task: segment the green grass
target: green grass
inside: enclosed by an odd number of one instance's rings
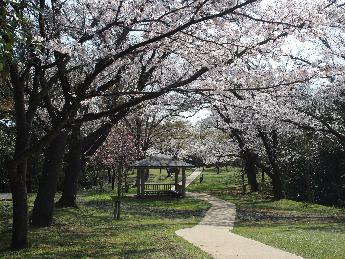
[[[202,201],[190,199],[183,199],[139,200],[133,197],[125,197],[122,203],[122,213],[120,222],[112,219],[112,204],[110,196],[111,192],[101,193],[94,191],[90,192],[81,196],[83,201],[78,209],[69,208],[56,210],[54,223],[51,227],[36,229],[31,228],[29,233],[31,247],[20,251],[8,251],[10,236],[10,224],[11,202],[0,202],[0,220],[1,225],[0,246],[0,258],[133,258],[210,258],[207,254],[175,235],[175,231],[179,229],[192,226],[198,223],[208,208],[208,204]],[[30,197],[30,207],[32,207],[33,197]]]
[[[233,232],[241,235],[284,250],[298,254],[306,258],[322,258],[326,259],[337,258],[345,258],[345,209],[314,204],[309,204],[285,199],[277,201],[272,199],[269,193],[248,193],[242,194],[241,182],[242,182],[238,169],[233,169],[229,172],[222,170],[218,175],[214,169],[208,169],[204,171],[204,179],[203,183],[195,182],[188,188],[189,190],[206,192],[236,204],[237,210],[237,216]],[[265,190],[269,189],[268,183],[261,184]]]
[[[197,179],[188,187],[188,191],[197,192],[206,192],[215,195],[219,196],[223,192],[228,192],[232,188],[239,186],[240,182],[240,176],[239,178],[240,171],[236,168],[232,168],[232,172],[229,172],[224,169],[222,169],[218,175],[215,170],[216,169],[210,168],[206,168],[202,171],[203,177],[203,181],[201,184]]]
[[[95,189],[81,195],[82,202],[79,209],[56,209],[54,224],[50,228],[30,229],[30,238],[31,248],[19,251],[8,251],[10,237],[11,211],[11,203],[6,201],[0,202],[0,258],[153,258],[210,258],[204,252],[173,234],[178,229],[193,226],[199,222],[209,206],[204,202],[188,198],[182,199],[139,200],[132,197],[125,197],[122,204],[122,218],[119,222],[112,219],[112,209],[111,192],[100,193]],[[345,258],[345,209],[285,200],[273,200],[268,191],[270,186],[267,182],[260,185],[267,191],[263,193],[248,193],[242,194],[240,170],[236,169],[229,171],[222,170],[219,175],[212,169],[207,169],[203,172],[205,180],[201,183],[197,180],[188,187],[188,191],[206,192],[237,204],[237,216],[234,232],[241,235],[287,251],[292,252],[307,258]],[[159,173],[157,169],[151,173],[151,182],[162,181],[166,180],[158,178],[166,172]],[[30,208],[32,207],[34,196],[29,196]]]

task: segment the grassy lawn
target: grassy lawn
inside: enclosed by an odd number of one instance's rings
[[[192,226],[198,223],[208,208],[208,204],[202,201],[186,199],[139,200],[133,197],[125,197],[122,206],[122,218],[119,222],[112,219],[112,204],[109,192],[101,193],[95,192],[86,194],[81,197],[83,201],[78,209],[57,209],[53,226],[39,229],[31,229],[29,234],[31,247],[20,251],[8,251],[10,236],[10,224],[11,202],[0,202],[0,258],[210,258],[207,254],[175,235],[174,232],[178,229]],[[30,207],[32,207],[34,197],[30,196]]]
[[[292,252],[307,258],[345,258],[345,209],[305,203],[288,200],[273,201],[269,194],[250,193],[242,194],[241,181],[240,172],[236,169],[232,169],[228,172],[223,170],[217,175],[215,170],[207,168],[204,172],[204,181],[200,184],[197,180],[189,187],[189,191],[206,192],[237,204],[237,215],[235,227],[233,232],[241,235],[284,250]],[[262,185],[267,189],[267,183]]]

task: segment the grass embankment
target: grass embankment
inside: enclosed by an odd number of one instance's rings
[[[250,193],[242,194],[241,181],[240,172],[236,169],[232,169],[228,172],[224,170],[218,176],[215,170],[207,168],[204,172],[204,179],[203,183],[195,182],[189,187],[189,191],[203,191],[219,197],[225,200],[235,203],[237,207],[237,216],[235,226],[233,232],[241,235],[261,242],[302,256],[306,258],[323,258],[327,259],[336,258],[345,258],[345,209],[293,201],[284,199],[285,200],[274,201],[271,196],[267,194]]]
[[[54,223],[52,227],[37,229],[30,229],[30,238],[31,248],[19,251],[7,251],[10,239],[11,202],[0,202],[0,258],[209,258],[207,254],[175,235],[174,232],[178,229],[192,226],[198,223],[208,208],[208,204],[201,201],[190,199],[141,200],[131,197],[125,197],[123,201],[121,221],[112,220],[112,203],[109,192],[103,193],[88,193],[81,197],[83,201],[78,209],[70,208],[56,210]],[[33,202],[32,195],[29,200],[31,209]]]

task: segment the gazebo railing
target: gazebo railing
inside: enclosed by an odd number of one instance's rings
[[[162,183],[145,183],[144,187],[144,191],[171,191],[175,185],[176,184]]]

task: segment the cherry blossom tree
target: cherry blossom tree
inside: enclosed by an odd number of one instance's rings
[[[113,169],[112,182],[112,189],[114,189],[115,181],[117,177],[117,199],[114,214],[115,219],[120,219],[120,200],[122,195],[123,183],[124,180],[125,184],[125,188],[128,188],[127,183],[127,176],[130,165],[139,157],[143,156],[140,151],[139,154],[136,146],[135,138],[126,128],[120,125],[118,125],[112,129],[106,140],[100,148],[96,152],[91,158],[90,163],[102,164],[104,166]]]
[[[218,92],[254,88],[273,88],[278,85],[291,84],[308,80],[318,75],[318,70],[301,67],[296,71],[284,65],[281,52],[288,35],[304,39],[310,30],[316,35],[325,31],[318,29],[319,24],[331,26],[342,15],[337,6],[330,5],[323,11],[328,1],[314,2],[309,1],[303,5],[298,1],[282,1],[278,3],[257,0],[237,1],[177,1],[150,3],[146,1],[63,1],[22,1],[20,5],[5,0],[5,24],[10,24],[16,12],[23,14],[29,22],[15,28],[17,33],[28,39],[24,44],[19,40],[12,43],[9,37],[1,39],[10,47],[11,55],[6,55],[4,63],[9,75],[7,82],[13,92],[17,132],[15,153],[9,164],[14,206],[13,221],[13,247],[23,247],[27,245],[27,206],[25,180],[26,162],[29,155],[42,149],[55,141],[60,145],[60,151],[64,151],[64,141],[57,141],[66,134],[73,134],[71,128],[93,120],[104,119],[104,126],[108,131],[110,123],[124,117],[144,101],[155,99],[172,91],[191,92],[212,90]],[[30,140],[33,119],[40,120],[42,114],[47,116],[46,131],[34,144]],[[99,103],[97,109],[85,112],[81,111],[84,103]],[[246,69],[257,59],[262,59],[255,70]],[[29,10],[31,6],[40,11],[34,14]],[[280,73],[268,73],[272,67]],[[60,155],[55,161],[62,161]]]
[[[116,174],[118,179],[118,192],[120,192],[122,185],[122,180],[126,179],[126,175],[131,164],[140,157],[142,152],[137,150],[135,143],[135,137],[129,132],[127,128],[122,125],[116,125],[111,131],[106,140],[103,144],[95,153],[90,160],[90,163],[95,163],[100,164],[104,166],[113,170],[112,183],[112,188],[114,188]]]

